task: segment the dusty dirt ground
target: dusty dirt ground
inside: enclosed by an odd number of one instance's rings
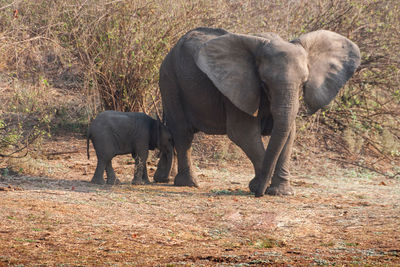
[[[325,154],[306,156],[292,163],[293,185],[297,195],[289,197],[271,197],[256,198],[248,192],[248,183],[253,174],[250,162],[237,152],[225,149],[222,155],[214,151],[196,152],[194,158],[200,189],[175,187],[171,184],[155,184],[143,186],[130,186],[134,161],[127,156],[121,156],[114,159],[113,164],[123,184],[114,186],[97,186],[89,183],[95,168],[96,158],[91,146],[91,160],[86,159],[85,140],[72,136],[43,144],[48,156],[36,161],[46,168],[46,176],[23,176],[3,171],[0,181],[0,266],[16,265],[21,266],[44,265],[49,266],[188,266],[282,266],[328,265],[343,266],[400,266],[400,180],[381,177],[371,173],[344,168],[327,159]],[[148,167],[151,179],[155,170],[154,158]],[[62,151],[75,153],[60,154],[54,153]]]

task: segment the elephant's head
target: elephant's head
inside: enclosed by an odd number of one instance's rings
[[[259,108],[261,90],[266,90],[266,94],[270,97],[271,109],[274,125],[264,160],[265,180],[259,182],[260,187],[255,194],[263,195],[272,175],[278,158],[287,139],[294,126],[294,121],[298,111],[300,89],[304,89],[304,99],[310,113],[314,113],[319,109],[329,104],[337,94],[339,90],[354,73],[360,62],[360,56],[359,47],[346,38],[334,32],[321,30],[305,34],[290,42],[285,41],[275,34],[244,35],[228,33],[208,41],[199,50],[195,58],[196,64],[209,78],[223,95],[229,99],[236,107],[251,116],[256,116]]]
[[[271,95],[279,91],[288,93],[303,88],[305,102],[311,114],[324,106],[328,105],[348,79],[353,75],[360,62],[360,53],[358,47],[348,39],[336,33],[324,30],[320,30],[306,34],[290,42],[286,42],[277,35],[272,33],[249,35],[244,35],[228,33],[205,43],[198,52],[196,59],[196,64],[213,82],[218,89],[233,103],[240,109],[250,115],[256,115],[259,107],[261,83],[265,83]]]

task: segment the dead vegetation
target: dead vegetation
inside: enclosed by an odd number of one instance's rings
[[[393,178],[399,175],[400,140],[399,123],[399,55],[395,51],[400,51],[399,34],[400,7],[398,1],[349,0],[345,1],[229,1],[225,0],[181,1],[81,1],[59,0],[48,3],[44,1],[4,1],[0,3],[0,78],[3,102],[0,121],[1,140],[0,145],[0,160],[10,156],[23,156],[29,151],[36,150],[31,145],[49,135],[65,130],[83,132],[89,120],[103,109],[142,111],[153,115],[161,110],[161,101],[158,89],[158,68],[164,56],[182,34],[190,29],[200,26],[221,27],[234,32],[248,33],[261,32],[274,32],[289,40],[307,32],[319,29],[333,30],[349,38],[359,45],[362,55],[362,63],[358,71],[329,109],[307,118],[302,112],[298,118],[299,128],[298,142],[305,143],[315,138],[326,150],[339,152],[336,160],[370,169]],[[70,96],[77,96],[73,101]]]
[[[400,5],[398,1],[353,0],[339,1],[252,1],[207,0],[195,1],[121,1],[67,0],[45,1],[0,0],[0,265],[159,265],[163,266],[196,265],[246,266],[251,265],[356,265],[400,265],[399,240],[400,115],[399,30]],[[125,185],[111,187],[94,186],[88,183],[94,170],[95,159],[88,161],[85,157],[83,136],[90,119],[104,109],[139,110],[154,115],[161,104],[157,86],[159,65],[166,53],[182,34],[197,26],[221,27],[239,33],[274,32],[289,40],[303,33],[319,29],[333,30],[351,39],[360,46],[362,54],[361,67],[329,109],[307,118],[302,112],[297,120],[298,130],[293,156],[292,172],[297,195],[289,198],[266,197],[258,200],[248,193],[247,183],[252,177],[251,166],[243,153],[225,137],[197,135],[193,147],[196,169],[199,174],[201,189],[177,188],[169,185],[131,186],[127,184],[133,174],[133,160],[128,157],[117,158],[114,164]],[[152,156],[152,177],[156,156]]]

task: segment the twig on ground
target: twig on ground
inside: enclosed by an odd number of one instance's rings
[[[335,161],[345,164],[347,164],[363,168],[374,172],[382,175],[389,178],[395,178],[396,176],[400,176],[400,172],[397,173],[393,175],[388,174],[378,170],[372,167],[367,167],[369,166],[362,165],[356,162],[350,162],[342,160],[329,157],[329,159]]]
[[[3,158],[22,158],[26,156],[27,156],[28,152],[28,150],[26,150],[25,154],[20,156],[13,156],[13,154],[17,153],[28,147],[28,145],[25,146],[9,154],[0,154],[0,157]]]
[[[46,156],[52,156],[56,155],[69,154],[79,153],[81,151],[77,150],[72,150],[74,151],[59,151],[47,153]]]

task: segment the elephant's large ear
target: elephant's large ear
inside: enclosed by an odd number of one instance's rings
[[[332,99],[336,96],[340,88],[342,88],[347,81],[354,73],[360,63],[360,52],[358,46],[340,34],[324,30],[320,30],[302,35],[297,39],[292,41],[292,43],[300,43],[308,53],[309,76],[304,86],[304,96],[305,102],[311,114],[330,103]]]
[[[197,65],[210,79],[223,95],[227,97],[236,107],[250,115],[257,116],[260,100],[261,83],[258,74],[254,55],[258,47],[267,40],[259,37],[247,35],[241,35],[228,33],[207,42],[200,48],[195,59]]]

